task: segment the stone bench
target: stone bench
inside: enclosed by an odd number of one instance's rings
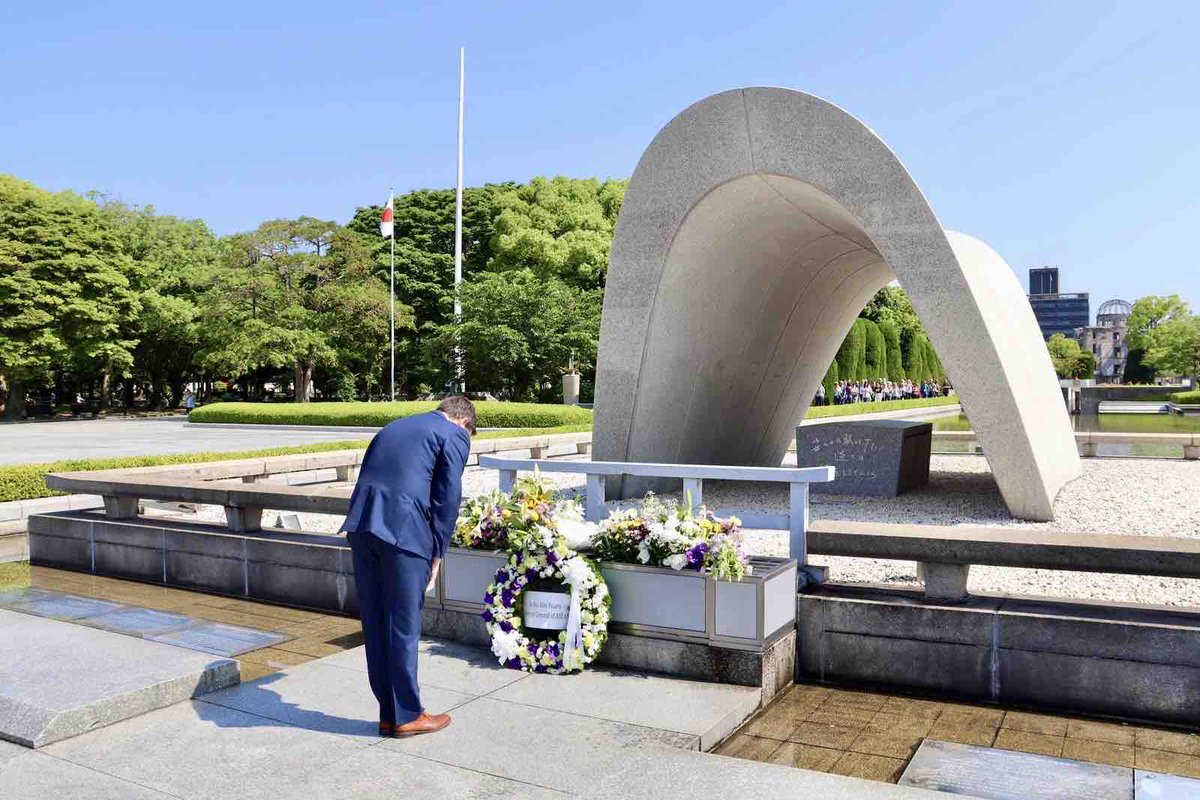
[[[808,525],[808,553],[821,555],[914,561],[923,567],[926,599],[944,602],[958,602],[967,599],[967,582],[971,564],[979,565],[1173,577],[1200,578],[1200,540],[1138,536],[1054,532],[1024,529],[890,524],[817,520]]]
[[[261,484],[267,477],[287,473],[334,470],[339,483],[354,482],[366,450],[355,449],[308,454],[288,455],[212,462],[50,474],[44,479],[49,488],[69,493],[101,496],[108,519],[129,519],[138,516],[140,501],[179,502],[223,506],[230,532],[241,533],[260,530],[264,509],[303,513],[346,514],[351,490],[348,486],[300,487]],[[574,433],[478,440],[472,441],[471,454],[476,459],[481,454],[527,450],[539,456],[552,447],[573,446],[578,455],[590,452],[591,432]],[[225,483],[239,479],[245,486]]]

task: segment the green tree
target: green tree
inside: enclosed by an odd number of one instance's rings
[[[924,333],[911,330],[902,331],[901,337],[903,357],[903,364],[905,373],[910,380],[918,382],[926,379],[927,373],[927,367],[925,363],[926,351],[925,344],[927,340]]]
[[[835,359],[831,364],[827,372],[822,381],[825,392],[825,404],[833,404],[837,385],[840,379],[838,362]]]
[[[234,235],[223,240],[223,256],[203,298],[204,318],[208,342],[202,360],[210,370],[240,378],[265,367],[285,368],[291,371],[294,399],[302,403],[310,399],[316,367],[344,367],[336,345],[350,337],[358,337],[357,352],[362,357],[362,348],[387,349],[387,326],[380,323],[389,317],[388,289],[375,274],[370,247],[354,232],[340,228],[336,223],[305,217],[264,222],[255,232]],[[402,327],[411,325],[410,309],[397,305],[397,321]]]
[[[0,175],[0,373],[8,392],[6,413],[9,418],[23,417],[25,392],[30,386],[50,384],[55,369],[69,368],[90,381],[98,379],[101,404],[106,406],[111,375],[125,373],[132,364],[135,341],[123,335],[127,325],[141,310],[127,276],[132,267],[109,223],[92,202],[71,193],[51,194],[10,176]]]
[[[940,359],[930,340],[926,337],[923,341],[925,351],[923,355],[923,362],[926,368],[926,375],[924,379],[934,381],[944,381],[946,377]]]
[[[857,336],[862,345],[856,351],[856,361],[854,371],[854,380],[859,381],[869,378],[867,360],[868,338],[867,320],[860,317],[855,319],[853,326],[859,330]]]
[[[865,351],[866,379],[881,380],[887,378],[887,356],[886,343],[882,332],[876,323],[868,319],[863,319],[866,345]]]
[[[901,347],[900,330],[896,322],[892,320],[885,320],[878,325],[885,341],[887,368],[887,378],[894,382],[904,381],[905,377]]]
[[[1128,357],[1123,371],[1122,382],[1132,384],[1150,384],[1154,382],[1156,371],[1144,362],[1144,350],[1130,347]]]
[[[856,376],[860,359],[865,360],[865,343],[863,330],[861,326],[853,323],[835,357],[837,363],[840,380],[847,381],[857,380]]]
[[[397,335],[397,384],[401,392],[421,384],[440,386],[450,375],[446,364],[439,360],[429,361],[430,350],[422,345],[425,339],[436,335],[440,327],[451,322],[453,314],[455,205],[455,190],[428,190],[422,189],[396,197],[394,213],[396,283],[396,301],[412,309],[411,325]],[[492,256],[491,244],[495,234],[495,220],[498,213],[497,196],[514,188],[515,184],[496,184],[464,189],[463,214],[463,273],[466,284],[485,271]],[[371,243],[375,273],[387,287],[390,275],[391,241],[380,236],[378,227],[382,206],[360,207],[346,227],[362,235],[363,241]]]
[[[112,226],[123,251],[130,259],[129,277],[132,289],[137,292],[142,312],[126,325],[126,337],[137,339],[133,368],[126,382],[126,403],[133,404],[135,386],[142,385],[151,408],[180,404],[186,384],[197,375],[195,356],[201,345],[201,328],[198,324],[200,286],[215,266],[218,256],[218,240],[203,221],[158,215],[152,206],[134,207],[94,192],[93,197]]]
[[[1163,296],[1150,295],[1140,298],[1133,304],[1128,322],[1128,338],[1130,347],[1147,351],[1153,348],[1155,344],[1153,337],[1154,331],[1163,324],[1189,315],[1188,304],[1177,295]]]
[[[1152,345],[1143,358],[1158,372],[1183,377],[1195,377],[1200,375],[1200,316],[1188,315],[1168,320],[1155,328],[1151,337]]]
[[[500,212],[495,222],[495,231],[489,268],[494,271],[530,269],[543,280],[555,278],[586,290],[603,287],[616,220],[623,202],[627,181],[556,178],[537,177],[525,185],[512,188],[498,195],[497,204]]]
[[[1082,350],[1078,342],[1060,333],[1055,333],[1046,345],[1057,375],[1061,378],[1084,378],[1091,377],[1095,370],[1095,360],[1092,353]]]
[[[861,316],[881,325],[886,322],[894,323],[900,332],[923,332],[923,326],[905,291],[899,285],[888,285],[879,290],[872,298],[862,312]]]
[[[554,278],[543,280],[529,269],[497,273],[486,273],[463,285],[463,323],[447,323],[428,342],[432,357],[449,364],[456,344],[462,347],[466,384],[474,391],[488,391],[509,400],[549,400],[561,395],[561,376],[572,355],[585,380],[594,375],[596,351],[598,346],[601,297],[599,290],[584,290]]]
[[[1157,373],[1188,377],[1200,375],[1200,317],[1191,314],[1187,303],[1177,295],[1165,296],[1149,296],[1138,299],[1133,306],[1129,320],[1129,341],[1131,350],[1141,350],[1143,363]]]

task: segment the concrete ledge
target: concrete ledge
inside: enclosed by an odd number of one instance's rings
[[[35,563],[353,615],[358,614],[349,546],[344,538],[291,532],[233,534],[217,526],[150,519],[109,520],[98,512],[61,512],[29,518],[31,562]],[[795,633],[791,629],[757,649],[724,647],[613,631],[599,663],[690,678],[762,688],[764,702],[789,685],[795,670]],[[477,612],[442,608],[436,598],[429,597],[424,613],[426,635],[490,647],[485,625]]]
[[[238,662],[106,631],[0,609],[0,706],[0,738],[35,748],[240,682]]]
[[[1068,603],[1044,599],[978,596],[961,605],[924,601],[918,592],[827,585],[798,596],[797,676],[819,681],[861,683],[891,688],[915,689],[992,702],[1033,706],[1195,727],[1200,719],[1200,613],[1100,603]]]
[[[790,632],[769,645],[763,653],[715,647],[694,643],[609,632],[609,639],[598,660],[598,664],[700,680],[761,688],[763,705],[791,684],[795,666],[796,635]],[[424,613],[423,635],[462,642],[482,647],[491,647],[485,624],[477,614],[453,610],[427,608]]]
[[[284,531],[246,535],[234,534],[216,526],[147,518],[111,520],[96,512],[63,512],[29,517],[30,563],[289,604],[349,614],[357,613],[348,543],[340,537]]]

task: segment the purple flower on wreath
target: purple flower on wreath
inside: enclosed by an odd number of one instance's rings
[[[511,608],[514,601],[514,594],[509,590],[505,589],[501,595],[501,604],[507,608]]]
[[[491,592],[487,592],[484,597],[484,605],[490,605],[494,603],[494,596]]]
[[[521,669],[521,663],[519,659],[514,657],[506,661],[505,664],[506,667],[512,669]]]
[[[481,616],[484,621],[489,623],[494,621],[494,618],[490,610],[486,609],[482,612]]]
[[[513,627],[511,623],[507,621],[501,621],[499,624],[500,629],[506,633],[513,631]]]
[[[548,563],[553,565],[559,561],[559,557],[555,552],[551,551],[552,552],[547,553],[546,558]]]
[[[527,581],[531,581],[538,576],[538,572],[535,568],[531,568],[526,570],[525,577]]]
[[[540,673],[545,673],[547,670],[547,666],[540,664],[536,664],[534,668],[535,672]]]
[[[495,582],[499,583],[504,582],[507,576],[507,571],[503,568],[496,571],[495,578]]]
[[[709,546],[707,542],[700,541],[688,549],[686,553],[688,564],[692,568],[698,570],[702,568],[706,556],[708,552]]]

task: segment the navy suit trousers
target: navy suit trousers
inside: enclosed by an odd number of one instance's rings
[[[431,560],[401,549],[369,533],[348,533],[352,551],[357,595],[364,636],[370,686],[379,703],[379,722],[404,724],[417,718],[422,712],[417,677],[418,649],[425,593],[431,574]]]

